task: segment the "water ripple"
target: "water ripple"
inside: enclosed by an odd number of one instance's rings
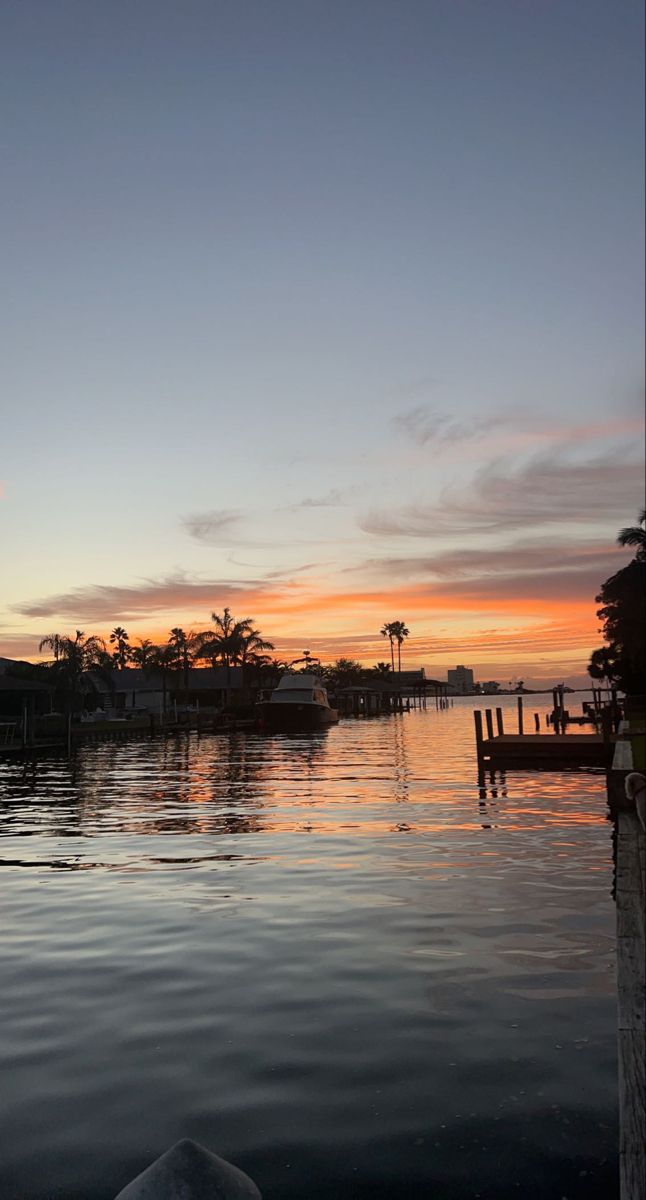
[[[477,786],[470,701],[450,709],[353,722],[310,736],[186,736],[86,746],[74,757],[0,763],[0,872],[3,922],[0,1122],[3,1134],[0,1194],[8,1200],[106,1200],[179,1135],[194,1136],[238,1162],[256,1177],[267,1200],[334,1196],[339,1200],[425,1200],[434,1190],[446,1200],[515,1198],[531,1179],[534,1195],[609,1200],[616,1196],[615,1037],[610,847],[603,776],[588,773],[514,774]]]

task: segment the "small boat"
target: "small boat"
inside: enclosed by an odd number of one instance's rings
[[[318,664],[307,655],[305,659],[296,660],[282,677],[268,699],[258,704],[260,725],[271,730],[312,730],[337,722],[339,718],[338,711],[331,707],[325,686],[319,675],[310,669]],[[306,662],[306,668],[299,671],[292,669],[300,662]]]

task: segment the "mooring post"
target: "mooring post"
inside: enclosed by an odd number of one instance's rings
[[[524,731],[523,720],[523,700],[521,695],[519,695],[517,700],[518,716],[518,733],[522,735]]]
[[[536,732],[540,732],[540,718],[538,713],[534,713],[535,726]]]
[[[498,707],[497,706],[496,711],[497,730],[498,736],[502,736],[504,733],[504,729],[502,708]]]
[[[493,715],[491,709],[485,709],[485,718],[486,722],[487,734],[488,739],[493,740],[494,736],[493,727]]]
[[[646,1102],[645,903],[645,819],[646,779],[640,773],[632,772],[624,780],[625,801],[615,813],[616,829],[616,905],[620,1148],[620,1193],[622,1200],[642,1200],[646,1193],[646,1141],[643,1136],[646,1125]]]
[[[483,735],[482,712],[479,710],[474,710],[474,716],[476,743],[476,748],[479,772],[483,769]]]

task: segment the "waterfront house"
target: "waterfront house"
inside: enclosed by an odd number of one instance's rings
[[[119,713],[134,712],[160,714],[175,706],[200,707],[206,709],[221,708],[230,700],[242,695],[242,667],[219,667],[191,668],[187,671],[129,668],[115,669],[106,672],[91,672],[92,681],[96,691],[99,707]]]

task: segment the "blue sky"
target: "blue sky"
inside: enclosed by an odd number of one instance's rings
[[[177,622],[196,625],[232,597],[276,639],[325,636],[328,651],[350,645],[362,657],[361,636],[412,605],[419,661],[439,670],[476,630],[512,628],[477,609],[455,626],[443,594],[450,551],[489,585],[501,549],[516,559],[523,605],[528,581],[582,542],[597,556],[537,600],[521,629],[560,627],[563,595],[594,608],[595,578],[604,579],[617,526],[634,520],[641,498],[643,371],[643,6],[631,0],[608,3],[313,3],[21,2],[3,4],[0,67],[4,191],[0,221],[3,420],[0,446],[1,516],[6,571],[0,601],[0,651],[27,653],[49,628],[94,627],[130,620],[133,636]],[[274,603],[277,578],[283,589],[306,588],[298,626]],[[579,648],[554,649],[554,663],[575,674],[590,633]],[[120,587],[140,599],[118,611]],[[469,520],[495,504],[496,521]]]

